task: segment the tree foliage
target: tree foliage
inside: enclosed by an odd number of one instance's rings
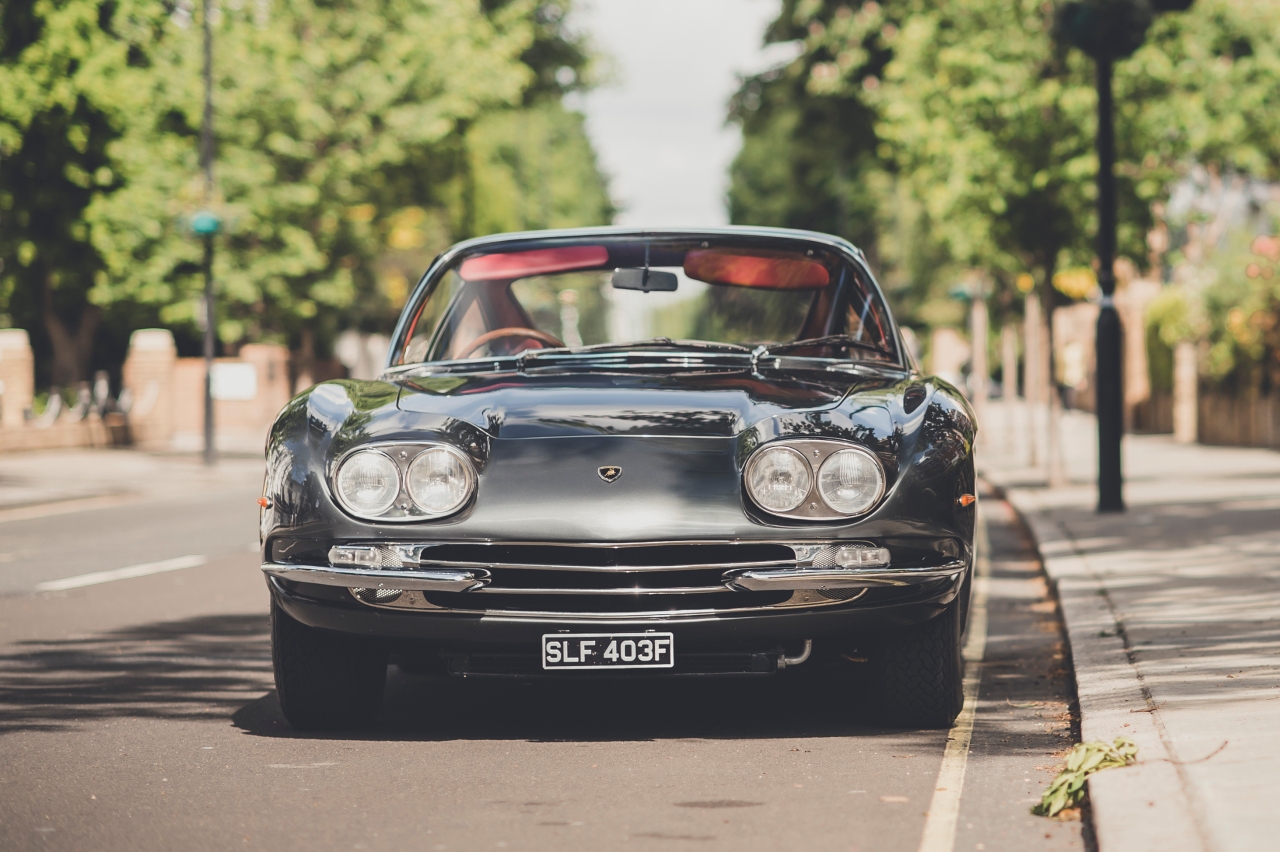
[[[163,24],[157,5],[123,0],[111,4],[44,0],[8,0],[0,5],[0,312],[29,326],[38,344],[53,341],[54,363],[41,365],[58,385],[85,376],[101,311],[84,297],[104,273],[103,260],[90,242],[84,210],[94,197],[121,185],[108,149],[120,133],[107,105],[133,94],[142,73],[137,61]]]
[[[324,312],[328,320],[377,290],[371,262],[378,256],[385,216],[416,201],[442,181],[404,179],[406,171],[428,176],[461,122],[474,120],[484,109],[516,103],[531,75],[517,59],[530,39],[529,26],[508,8],[499,22],[469,11],[465,0],[318,3],[303,1],[272,6],[265,16],[257,5],[225,10],[215,28],[216,194],[212,204],[226,222],[214,273],[221,293],[220,337],[229,340],[297,330]],[[188,218],[204,205],[196,145],[202,110],[200,21],[176,19],[150,54],[155,68],[135,114],[111,149],[126,184],[119,191],[99,196],[88,212],[95,242],[110,272],[91,297],[100,304],[134,300],[162,305],[161,319],[174,324],[198,321],[201,247],[188,234]]]
[[[216,254],[219,336],[225,342],[274,339],[297,345],[353,325],[385,327],[398,311],[412,278],[450,241],[491,229],[608,222],[613,212],[580,119],[560,106],[561,95],[591,82],[587,45],[564,27],[567,2],[538,4],[529,0],[368,0],[220,3],[213,20],[216,135],[214,197],[206,199],[197,153],[203,102],[200,3],[165,5],[124,0],[13,0],[0,7],[5,20],[0,67],[0,216],[27,229],[0,235],[1,280],[11,313],[22,313],[42,274],[84,315],[147,316],[192,336],[201,322],[201,246],[190,234],[190,216],[209,206],[224,219]],[[25,179],[44,194],[23,191]]]
[[[1067,51],[1052,39],[1054,6],[1035,0],[993,4],[985,0],[867,2],[856,8],[837,2],[789,1],[772,33],[802,39],[801,58],[776,72],[773,95],[785,103],[758,123],[742,122],[747,139],[735,168],[734,198],[749,198],[739,188],[809,158],[809,151],[774,143],[772,159],[756,152],[787,132],[781,117],[801,103],[852,103],[872,116],[859,142],[876,157],[859,173],[854,192],[878,199],[861,230],[871,234],[887,269],[884,277],[921,297],[913,309],[919,320],[944,289],[941,280],[966,267],[982,269],[1008,294],[1016,274],[1033,270],[1044,286],[1059,266],[1088,264],[1093,258],[1097,161],[1093,149],[1096,103],[1093,61],[1077,51]],[[1274,0],[1243,4],[1222,0],[1199,0],[1188,13],[1158,16],[1143,47],[1116,67],[1115,92],[1122,252],[1142,259],[1152,202],[1166,196],[1170,183],[1195,161],[1267,177],[1276,175],[1280,145],[1274,102],[1280,77],[1280,5]],[[735,209],[737,222],[769,218],[774,210],[760,205]],[[798,181],[791,180],[790,198],[816,212]],[[856,229],[827,217],[828,230],[849,234]],[[759,82],[748,80],[739,100]]]

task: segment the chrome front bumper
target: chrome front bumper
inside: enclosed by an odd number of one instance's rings
[[[956,560],[937,567],[923,568],[788,568],[729,570],[724,573],[722,585],[712,586],[652,588],[496,588],[491,586],[490,573],[482,569],[453,570],[408,568],[395,570],[359,569],[268,562],[261,566],[265,574],[282,580],[355,589],[377,589],[430,592],[458,592],[543,595],[639,595],[702,594],[728,591],[745,592],[749,591],[859,589],[908,586],[939,580],[955,580],[967,567],[963,561]]]
[[[805,568],[743,571],[726,578],[726,586],[735,591],[803,590],[858,589],[889,586],[902,587],[940,579],[954,580],[966,567],[963,562],[958,561],[931,568],[916,568],[820,569]]]
[[[453,592],[471,591],[488,583],[486,572],[459,570],[407,569],[393,570],[358,569],[312,566],[268,562],[261,565],[264,574],[284,580],[321,585],[350,588]]]

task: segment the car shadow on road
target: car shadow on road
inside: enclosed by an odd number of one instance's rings
[[[234,724],[251,734],[270,737],[334,737],[365,740],[419,740],[628,741],[689,738],[693,739],[875,736],[891,730],[865,721],[851,692],[797,672],[753,678],[599,680],[594,682],[460,679],[407,675],[393,666],[390,670],[382,713],[374,724],[365,730],[335,734],[295,732],[285,722],[274,693],[247,704],[233,715]]]
[[[514,739],[538,741],[843,736],[873,736],[889,730],[867,723],[857,711],[856,696],[800,669],[760,678],[565,682],[538,682],[410,676],[394,665],[389,669],[384,708],[377,721],[365,731],[331,734],[294,732],[284,720],[273,688],[268,619],[265,615],[227,614],[147,623],[70,638],[13,643],[0,654],[0,736],[21,731],[53,731],[121,718],[231,723],[249,735],[271,737],[330,737],[387,740]]]
[[[224,719],[272,685],[268,619],[265,615],[231,614],[156,622],[59,640],[37,640],[14,643],[0,657],[0,735],[19,731],[56,730],[104,719],[125,717],[180,720]]]

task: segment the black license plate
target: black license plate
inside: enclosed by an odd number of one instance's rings
[[[547,634],[542,636],[542,665],[544,669],[576,669],[599,668],[623,669],[638,668],[669,668],[674,666],[674,638],[672,633],[637,633],[615,634],[603,633],[599,634]]]

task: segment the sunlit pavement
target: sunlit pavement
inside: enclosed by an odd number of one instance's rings
[[[856,694],[805,679],[803,667],[763,680],[561,686],[412,677],[391,669],[384,712],[371,731],[341,736],[296,735],[283,723],[272,687],[264,584],[249,545],[254,541],[259,469],[252,460],[231,460],[209,473],[188,459],[93,455],[69,460],[48,456],[43,466],[0,459],[0,479],[17,489],[30,470],[79,470],[110,462],[123,483],[104,505],[81,493],[0,511],[0,644],[0,849],[556,849],[667,848],[905,850],[944,848],[920,844],[937,789],[947,733],[885,730],[858,721]],[[970,752],[951,834],[955,849],[1083,849],[1081,823],[1043,820],[1028,813],[1073,738],[1068,664],[1052,603],[1025,535],[1007,505],[989,496],[982,503],[990,535],[989,626]],[[52,592],[33,592],[38,584],[196,555],[204,564]]]
[[[1266,450],[1175,444],[1170,436],[1127,436],[1124,447],[1127,513],[1096,515],[1094,419],[1082,413],[1068,413],[1063,424],[1064,463],[1071,482],[1059,489],[1045,489],[1043,473],[1026,468],[1025,446],[998,439],[982,459],[991,477],[1001,482],[1031,523],[1063,601],[1079,683],[1084,738],[1110,740],[1121,734],[1140,745],[1139,766],[1100,774],[1089,784],[1100,849],[1270,850],[1276,848],[1272,816],[1280,788],[1280,567],[1280,454]],[[988,416],[994,430],[1027,415],[994,407]]]

